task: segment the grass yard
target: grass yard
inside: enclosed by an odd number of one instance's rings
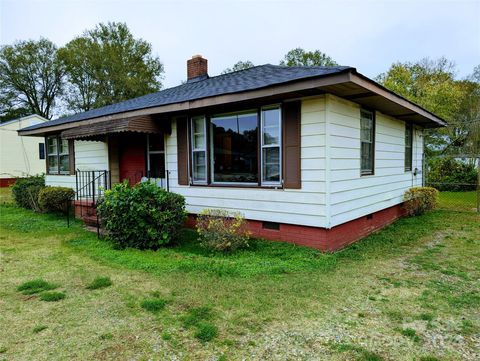
[[[463,192],[451,192],[445,191],[439,193],[439,208],[444,209],[452,209],[464,211],[472,211],[476,210],[477,204],[477,192],[473,191]]]
[[[54,360],[58,359],[147,360],[151,359],[212,360],[469,360],[479,359],[480,322],[480,216],[474,213],[440,210],[415,218],[402,219],[386,229],[336,254],[323,254],[306,248],[280,243],[259,241],[252,249],[229,256],[208,254],[196,245],[194,232],[186,231],[180,245],[156,251],[114,250],[107,242],[97,240],[95,234],[85,231],[77,221],[68,229],[64,219],[49,215],[36,214],[7,204],[0,207],[0,360]]]
[[[0,205],[7,203],[11,203],[12,201],[12,196],[11,189],[8,187],[3,187],[5,188],[0,188]]]

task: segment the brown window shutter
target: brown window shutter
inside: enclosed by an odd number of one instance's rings
[[[301,122],[301,102],[299,101],[284,103],[282,110],[283,114],[283,172],[284,188],[299,189],[301,188],[301,161],[300,156]]]
[[[187,117],[182,117],[176,119],[177,129],[177,155],[178,185],[189,185],[188,159],[189,155],[188,146],[188,128]]]
[[[69,173],[70,175],[74,175],[75,173],[75,155],[74,140],[70,140],[72,139],[68,140],[69,154]]]

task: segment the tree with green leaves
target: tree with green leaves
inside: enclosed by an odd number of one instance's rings
[[[416,62],[394,63],[387,72],[379,75],[376,80],[387,88],[443,118],[448,122],[448,127],[427,131],[425,138],[426,150],[427,154],[446,153],[457,153],[472,142],[472,137],[475,132],[475,126],[480,120],[480,81],[473,76],[463,80],[456,80],[454,63],[444,58],[433,60],[426,58]]]
[[[283,60],[280,61],[280,65],[287,66],[337,66],[338,64],[329,56],[319,50],[310,51],[306,51],[301,48],[296,48],[291,50],[285,55]]]
[[[61,94],[63,87],[64,66],[58,57],[57,47],[48,39],[42,38],[37,41],[32,40],[16,42],[12,45],[5,45],[0,48],[0,115],[4,120],[33,113],[37,114],[49,119],[53,116],[53,110],[59,94]]]
[[[239,61],[236,63],[230,68],[225,69],[221,74],[225,74],[233,72],[247,69],[251,68],[255,66],[250,60],[245,60],[247,61]]]
[[[106,24],[100,23],[94,29],[86,31],[83,35],[72,40],[65,47],[60,50],[60,56],[64,64],[69,85],[65,95],[65,99],[71,109],[78,111],[84,111],[137,97],[160,90],[162,86],[161,80],[164,68],[158,57],[153,55],[151,44],[141,39],[135,38],[125,23],[110,22]]]

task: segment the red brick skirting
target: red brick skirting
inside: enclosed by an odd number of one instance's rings
[[[354,242],[359,240],[372,233],[392,223],[397,219],[406,214],[401,204],[364,216],[329,229],[289,224],[280,223],[277,230],[268,229],[264,228],[264,222],[253,220],[247,220],[249,230],[252,234],[252,236],[274,241],[282,241],[310,247],[324,251],[335,251],[341,249]],[[193,228],[195,224],[195,216],[190,214],[185,224],[188,228]]]
[[[0,178],[0,188],[3,188],[8,187],[16,182],[16,178]]]

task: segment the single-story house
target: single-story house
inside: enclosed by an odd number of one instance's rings
[[[46,184],[72,187],[77,190],[78,200],[89,196],[90,183],[96,190],[127,178],[132,184],[147,178],[155,178],[158,184],[185,196],[191,223],[204,208],[220,208],[243,213],[253,235],[267,239],[288,241],[328,251],[338,249],[392,222],[402,214],[402,196],[409,187],[422,185],[423,149],[423,132],[425,128],[445,126],[444,120],[383,87],[350,67],[291,67],[264,65],[213,77],[208,77],[207,60],[199,55],[187,61],[187,83],[137,98],[25,128],[20,131],[20,135],[45,137],[47,145]]]
[[[48,119],[35,114],[8,121],[0,124],[0,187],[6,187],[14,183],[16,178],[45,173],[45,146],[43,138],[28,138],[19,136],[17,131],[26,127],[44,123]]]

